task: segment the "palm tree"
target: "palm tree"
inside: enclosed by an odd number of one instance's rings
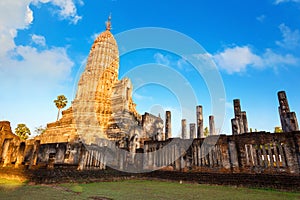
[[[58,121],[60,112],[61,110],[62,109],[66,106],[68,102],[66,97],[63,95],[59,95],[55,101],[54,99],[54,102],[55,104],[58,109],[57,121]]]

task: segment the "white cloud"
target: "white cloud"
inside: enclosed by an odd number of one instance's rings
[[[82,17],[77,14],[77,9],[75,3],[75,2],[79,4],[79,5],[83,5],[83,1],[79,0],[80,1],[70,0],[33,0],[33,3],[36,5],[40,3],[47,4],[45,3],[49,3],[55,6],[59,9],[57,12],[60,18],[70,20],[71,23],[76,24]]]
[[[187,72],[192,71],[193,68],[192,68],[185,58],[180,58],[182,59],[178,59],[176,65],[180,70],[185,70]]]
[[[217,54],[213,56],[214,60],[218,66],[222,69],[226,70],[227,72],[231,74],[237,72],[241,72],[246,70],[247,66],[251,65],[256,66],[261,66],[262,64],[262,59],[251,51],[250,47],[246,46],[241,47],[237,46],[236,47],[230,48],[225,49],[224,51]]]
[[[74,1],[70,0],[21,0],[23,1],[15,0],[0,0],[0,42],[1,46],[0,51],[0,57],[5,55],[8,51],[15,49],[14,37],[15,38],[18,30],[26,29],[33,22],[34,18],[33,12],[29,7],[32,3],[35,5],[39,4],[50,3],[55,6],[59,9],[58,13],[61,18],[70,20],[70,21],[75,24],[82,18],[77,14],[77,10]],[[82,5],[83,1],[77,0],[78,4]]]
[[[266,50],[262,57],[263,57],[264,65],[265,66],[274,67],[278,67],[286,65],[292,65],[296,66],[299,62],[299,58],[297,58],[291,54],[286,54],[284,55],[273,52],[271,49],[266,49]]]
[[[176,59],[171,57],[173,56],[165,55],[164,55],[160,53],[156,53],[155,55],[154,53],[154,58],[156,63],[167,66],[176,67],[180,70],[184,70],[186,72],[191,72],[193,69],[191,65],[187,62],[187,58],[180,58]]]
[[[156,53],[154,56],[155,61],[159,64],[160,64],[164,65],[169,66],[171,62],[169,58],[167,57],[169,56],[166,56],[160,53]]]
[[[84,1],[82,0],[77,0],[76,2],[81,6],[85,5],[84,4]]]
[[[40,51],[30,46],[16,46],[14,42],[18,30],[25,29],[33,22],[33,13],[30,9],[29,6],[32,0],[16,1],[18,0],[6,0],[0,2],[0,41],[1,45],[0,52],[0,57],[1,81],[8,78],[4,72],[9,73],[16,76],[20,73],[33,73],[42,72],[39,75],[51,76],[54,72],[57,73],[58,79],[67,77],[73,64],[68,57],[66,53],[66,49],[54,47],[48,50]],[[32,42],[44,46],[46,45],[46,39],[42,36],[32,34]],[[58,75],[62,72],[65,73],[64,77]],[[43,69],[50,68],[43,72],[42,67]],[[46,2],[46,0],[42,0],[41,2]],[[20,69],[20,67],[24,68],[25,70]]]
[[[0,77],[1,83],[12,88],[22,88],[22,90],[31,90],[37,87],[44,86],[48,89],[58,87],[61,81],[68,80],[70,75],[71,70],[73,63],[68,57],[64,48],[53,48],[49,50],[39,51],[35,48],[28,46],[18,46],[16,49],[15,54],[22,59],[7,58],[2,60],[0,67]]]
[[[26,24],[30,24],[33,20],[33,12],[29,7],[28,5],[27,8],[25,16],[25,22]]]
[[[257,20],[262,23],[265,21],[266,17],[265,15],[261,15],[255,18],[257,19]]]
[[[30,37],[32,38],[32,42],[33,42],[38,45],[42,46],[46,46],[46,40],[44,36],[42,36],[34,34]]]
[[[136,92],[133,93],[133,98],[139,101],[143,100],[152,101],[153,99],[153,97],[149,96],[141,95]]]
[[[55,47],[48,50],[39,51],[38,49],[28,46],[18,46],[13,53],[17,56],[18,60],[11,57],[1,58],[0,61],[0,81],[1,79],[0,91],[6,95],[1,96],[1,108],[2,112],[1,119],[5,119],[11,121],[13,127],[15,127],[17,123],[25,123],[33,131],[34,127],[50,122],[55,120],[55,114],[56,110],[53,104],[53,100],[57,95],[62,94],[68,96],[67,83],[71,80],[70,76],[73,63],[68,56],[65,48],[59,48]]]
[[[280,24],[279,27],[280,30],[282,34],[283,39],[281,40],[283,41],[276,41],[276,44],[281,47],[288,49],[293,49],[300,46],[300,35],[299,30],[292,31],[289,27],[284,24]]]
[[[300,0],[275,0],[274,4],[275,3],[277,5],[281,3],[285,3],[290,2],[300,3]]]
[[[279,67],[288,66],[295,66],[299,65],[300,59],[292,54],[290,53],[281,53],[287,50],[296,50],[297,47],[300,47],[300,34],[299,30],[292,31],[289,27],[284,24],[280,24],[279,29],[282,34],[282,41],[276,41],[275,44],[282,48],[276,51],[269,48],[265,49],[264,53],[260,54],[255,54],[252,49],[248,46],[238,46],[227,48],[223,51],[213,55],[213,58],[216,63],[218,67],[226,71],[230,74],[235,73],[244,72],[248,67],[263,68],[271,67],[275,69]]]
[[[33,14],[29,7],[30,1],[30,0],[19,1],[13,0],[4,0],[0,2],[0,42],[1,46],[0,51],[0,57],[5,55],[8,51],[13,50],[15,47],[14,38],[16,37],[18,28],[19,29],[26,29],[28,26],[33,20]]]
[[[274,52],[270,49],[266,49],[262,55],[258,55],[252,52],[251,48],[249,46],[245,46],[241,47],[237,46],[232,48],[228,48],[221,52],[213,56],[213,58],[216,63],[218,67],[226,71],[230,74],[242,72],[246,71],[248,67],[261,68],[265,68],[270,67],[275,68],[284,66],[288,65],[295,66],[299,63],[299,59],[291,54],[279,54]]]
[[[12,127],[21,122],[25,122],[32,128],[53,120],[49,114],[53,110],[55,113],[55,106],[51,103],[58,93],[66,93],[66,88],[65,83],[70,81],[70,77],[73,63],[67,54],[67,49],[62,47],[46,47],[46,39],[42,36],[35,34],[31,35],[31,42],[45,47],[43,50],[33,47],[29,44],[21,46],[16,45],[14,40],[19,30],[27,29],[34,20],[34,14],[29,6],[34,0],[2,0],[0,3],[0,78],[1,81],[0,88],[1,93],[6,95],[1,96],[2,105],[0,118],[12,121]],[[69,2],[65,7],[65,16],[74,16],[74,9]],[[38,2],[50,2],[42,0]]]

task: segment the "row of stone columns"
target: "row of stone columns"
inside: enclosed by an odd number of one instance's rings
[[[284,143],[283,145],[276,143],[271,143],[264,145],[258,145],[257,149],[256,147],[251,144],[246,144],[245,147],[246,165],[249,166],[255,167],[256,166],[265,167],[263,168],[269,167],[273,168],[274,167],[278,168],[283,167],[283,168],[287,167],[287,162],[286,155],[289,155],[289,147],[288,149]]]
[[[188,136],[187,129],[187,124],[186,119],[182,119],[181,124],[182,131],[180,132],[182,133],[181,136],[182,139],[188,139],[203,138],[205,137],[204,132],[203,113],[203,109],[201,105],[198,105],[196,108],[196,116],[197,124],[193,123],[190,123],[189,126],[190,133]],[[215,124],[214,120],[214,116],[210,115],[212,116],[209,116],[209,135],[216,135]]]
[[[279,105],[278,109],[280,117],[281,125],[283,132],[287,132],[298,131],[299,127],[297,119],[296,114],[295,112],[291,112],[289,106],[287,98],[285,91],[282,91],[278,92],[278,97]],[[238,99],[234,99],[233,101],[234,109],[234,113],[235,117],[231,120],[232,128],[232,135],[236,135],[249,132],[248,131],[248,123],[247,119],[246,112],[241,110],[240,100]]]
[[[192,149],[192,165],[196,166],[205,167],[215,167],[222,166],[222,155],[220,149],[218,145],[213,146],[203,143],[205,144],[199,145],[194,145]]]
[[[106,155],[105,151],[100,150],[92,150],[82,149],[81,155],[81,159],[79,162],[78,170],[89,169],[105,169],[106,167]],[[83,146],[82,148],[84,148]]]
[[[160,146],[158,150],[157,147],[153,147],[149,148],[148,146],[145,148],[150,149],[143,155],[144,157],[144,168],[147,169],[151,168],[151,169],[155,170],[155,169],[167,166],[174,166],[175,169],[179,170],[184,167],[181,161],[182,157],[181,155],[186,151],[179,145],[177,144],[173,144],[171,145],[167,145],[162,148]]]

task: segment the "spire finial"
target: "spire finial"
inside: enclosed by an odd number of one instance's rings
[[[111,12],[109,16],[108,15],[108,20],[106,22],[106,30],[109,30],[110,32],[111,28]]]

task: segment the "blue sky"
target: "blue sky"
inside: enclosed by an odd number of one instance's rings
[[[112,31],[114,35],[127,30],[145,27],[158,27],[170,29],[184,34],[199,43],[206,51],[210,58],[215,63],[223,81],[226,95],[226,118],[221,132],[231,134],[230,120],[233,116],[232,103],[233,98],[240,98],[243,110],[247,111],[249,127],[260,130],[272,131],[274,127],[280,125],[278,113],[277,91],[286,90],[291,109],[300,115],[300,95],[299,91],[300,59],[300,0],[253,0],[237,1],[196,0],[186,1],[176,0],[172,1],[158,0],[147,1],[103,0],[94,1],[78,0],[4,0],[0,2],[0,70],[0,120],[11,120],[13,130],[18,123],[26,123],[34,133],[34,128],[55,120],[57,111],[53,101],[57,95],[65,94],[69,100],[68,107],[73,98],[79,76],[83,69],[85,60],[96,35],[105,29],[104,23],[112,12]],[[185,78],[196,92],[197,104],[204,105],[205,125],[208,125],[208,116],[212,113],[210,94],[202,78],[193,70],[189,64],[179,57],[169,52],[156,49],[132,52],[121,57],[120,68],[120,78],[131,69],[144,64],[151,63],[166,65],[174,69]],[[173,125],[176,136],[180,128],[180,117],[187,118],[189,124],[195,121],[194,110],[190,109],[185,113],[181,113],[176,95],[166,88],[153,84],[136,90],[134,97],[139,112],[151,111],[155,113],[162,113],[166,109],[172,109],[174,118]]]

